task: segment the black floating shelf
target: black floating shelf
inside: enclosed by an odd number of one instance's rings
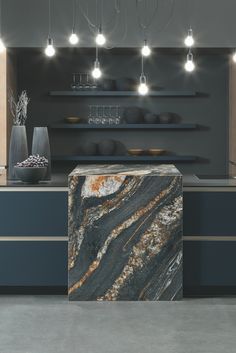
[[[115,96],[126,97],[124,96],[130,97],[134,97],[138,96],[140,97],[139,93],[135,91],[97,91],[93,90],[89,91],[50,91],[49,94],[51,96],[65,96],[78,97],[76,96],[86,97],[97,96],[102,97],[102,96],[106,97],[110,96],[114,97]],[[150,96],[157,97],[195,97],[199,95],[199,93],[195,91],[190,91],[186,90],[180,91],[168,90],[162,90],[160,91],[150,91],[146,97]]]
[[[91,162],[95,163],[100,162],[169,162],[167,163],[176,162],[194,162],[198,159],[197,158],[196,156],[183,156],[171,155],[168,155],[164,156],[156,156],[158,157],[150,156],[56,156],[52,157],[52,160],[57,161],[70,161],[85,162]]]
[[[49,126],[49,128],[56,129],[106,129],[110,129],[114,130],[119,129],[143,129],[141,130],[148,129],[158,129],[156,130],[170,129],[174,130],[175,129],[181,130],[185,129],[189,129],[189,130],[197,128],[197,124],[188,123],[176,124],[126,124],[110,125],[106,125],[84,124],[67,124],[63,123],[59,124],[60,123]]]

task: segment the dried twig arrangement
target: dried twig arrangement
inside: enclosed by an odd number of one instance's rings
[[[13,118],[13,124],[16,125],[25,125],[25,124],[27,117],[27,107],[30,100],[27,95],[27,93],[26,91],[22,91],[21,95],[18,98],[18,102],[16,102],[12,89],[11,91],[10,89],[8,101],[9,102],[11,114]]]

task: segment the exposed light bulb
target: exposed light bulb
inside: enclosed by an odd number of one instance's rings
[[[3,53],[6,49],[5,45],[2,39],[0,37],[0,53]]]
[[[151,54],[151,50],[149,46],[148,47],[147,42],[145,39],[144,44],[141,50],[142,55],[146,57],[150,55]]]
[[[101,28],[100,28],[98,33],[95,39],[96,44],[100,46],[102,46],[106,43],[106,39],[102,32]]]
[[[144,95],[146,95],[147,94],[149,90],[147,85],[144,83],[140,83],[139,88],[138,86],[138,90],[139,94]]]
[[[47,43],[47,47],[45,49],[45,55],[49,57],[53,57],[55,55],[56,51],[53,45],[53,41],[52,38],[48,38]]]
[[[193,36],[193,32],[191,28],[188,30],[188,34],[184,41],[185,45],[185,46],[190,47],[192,47],[193,46],[195,41],[194,40]]]
[[[79,42],[79,38],[77,34],[73,31],[72,32],[69,38],[69,41],[71,45],[75,45]]]
[[[140,83],[138,87],[138,91],[140,95],[145,95],[147,94],[149,90],[148,86],[146,82],[146,77],[143,73],[140,77]]]
[[[232,56],[232,58],[235,64],[236,62],[236,51],[235,51]]]
[[[185,69],[187,72],[191,72],[194,71],[195,67],[195,65],[193,59],[193,55],[190,51],[187,56],[187,60],[185,64]]]
[[[97,58],[94,64],[94,70],[93,68],[92,74],[93,78],[98,79],[101,77],[102,73],[100,69],[100,64]]]

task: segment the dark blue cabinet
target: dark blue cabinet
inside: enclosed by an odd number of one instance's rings
[[[222,191],[212,192],[203,191],[199,192],[196,187],[196,192],[184,192],[184,235],[192,239],[187,238],[184,242],[184,285],[185,293],[193,295],[204,294],[211,295],[236,294],[236,218],[235,214],[236,206],[236,192],[226,192]]]
[[[3,292],[5,287],[15,288],[16,287],[65,287],[67,286],[67,241],[66,237],[68,232],[68,195],[67,191],[26,191],[20,190],[18,191],[0,191],[0,286]]]
[[[10,191],[8,192],[0,192],[0,236],[67,236],[67,192],[41,192],[37,191],[37,192]]]
[[[44,241],[46,242],[38,241],[7,241],[5,242],[0,242],[0,286],[17,286],[15,287],[30,286],[46,287],[55,286],[67,286],[67,242],[59,241]]]

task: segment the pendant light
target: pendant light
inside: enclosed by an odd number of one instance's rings
[[[188,72],[193,72],[195,70],[195,66],[193,58],[193,55],[190,49],[187,55],[187,59],[185,65],[185,70]]]
[[[98,48],[96,45],[96,58],[94,63],[94,67],[92,71],[92,75],[94,79],[99,79],[102,75],[102,73],[100,67],[100,63],[98,59]]]
[[[72,31],[70,36],[69,37],[69,41],[71,45],[75,45],[78,44],[79,40],[79,38],[77,34],[76,33],[76,24],[77,8],[77,0],[73,0],[73,16]]]
[[[5,52],[6,48],[4,42],[2,38],[2,0],[0,0],[0,54],[4,52]]]
[[[103,20],[103,0],[101,0],[100,15],[100,20],[98,20],[98,0],[96,2],[96,15],[97,21],[96,25],[98,30],[96,35],[95,40],[96,45],[100,46],[104,46],[106,42],[106,38],[102,30]]]
[[[141,54],[146,57],[150,55],[151,54],[151,50],[147,43],[147,42],[146,38],[144,41],[144,44],[141,50]]]
[[[192,28],[189,28],[187,36],[184,41],[185,46],[189,48],[190,48],[194,45],[195,41],[193,35],[193,33]]]
[[[103,33],[102,34],[102,29],[101,24],[98,31],[98,32],[96,36],[95,41],[98,46],[102,46],[105,45],[106,41],[106,39]]]
[[[48,0],[48,34],[47,45],[45,49],[45,55],[49,57],[53,57],[54,56],[56,52],[53,44],[53,40],[51,34],[51,0]]]
[[[140,80],[138,88],[138,91],[140,95],[146,95],[148,93],[149,89],[148,85],[147,84],[147,79],[144,73],[144,59],[142,55],[141,60],[141,71]]]

